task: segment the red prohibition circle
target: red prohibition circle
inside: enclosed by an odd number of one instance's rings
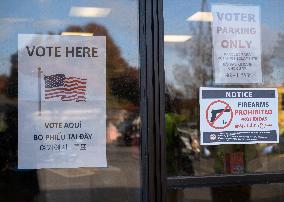
[[[213,102],[207,107],[206,112],[206,120],[209,125],[213,128],[218,129],[223,129],[229,126],[232,121],[233,117],[233,113],[232,109],[228,103],[224,101],[220,100],[217,100]],[[219,118],[217,117],[212,123],[209,121],[208,114],[209,108],[214,104],[219,102],[220,103],[222,103],[226,105],[226,106],[224,110],[228,108],[229,110],[230,108],[231,113],[231,117],[230,119],[225,126],[221,127],[214,126],[214,122]]]

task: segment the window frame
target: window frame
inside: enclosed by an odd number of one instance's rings
[[[165,100],[164,79],[163,55],[163,4],[162,0],[139,0],[139,43],[140,65],[140,105],[141,127],[140,136],[141,134],[141,153],[141,201],[145,202],[166,201],[166,193],[167,185],[166,178],[165,149],[165,145],[163,136],[165,128],[164,108]]]

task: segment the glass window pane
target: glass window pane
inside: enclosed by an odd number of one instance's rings
[[[223,2],[212,0],[184,0],[178,1],[164,0],[164,7],[165,36],[164,51],[164,64],[166,80],[166,143],[167,171],[169,176],[185,175],[194,176],[201,176],[221,174],[273,172],[284,171],[283,146],[284,142],[283,95],[283,80],[284,76],[283,67],[283,45],[284,41],[283,32],[284,34],[283,25],[284,16],[282,11],[284,7],[284,2],[279,0],[271,1],[242,1],[228,0]],[[206,146],[200,146],[199,99],[199,87],[251,88],[254,87],[274,87],[278,89],[279,104],[279,108],[278,112],[279,116],[280,138],[279,144],[245,144]],[[262,62],[263,80],[263,84],[221,85],[215,85],[213,75],[212,53],[211,6],[214,3],[256,5],[260,6],[261,10]]]
[[[75,201],[139,201],[140,195],[140,155],[139,144],[140,140],[139,133],[140,128],[139,105],[139,71],[138,38],[138,0],[100,0],[96,1],[90,0],[67,1],[49,0],[29,0],[25,1],[11,0],[9,1],[1,1],[0,6],[0,91],[1,100],[0,109],[0,177],[1,184],[0,191],[0,201],[53,201],[68,202]],[[106,128],[107,154],[108,168],[81,168],[59,169],[17,170],[18,109],[17,105],[18,93],[18,58],[17,54],[18,46],[17,38],[18,34],[54,34],[59,35],[65,32],[78,35],[89,33],[95,36],[106,36],[106,83],[107,115]]]

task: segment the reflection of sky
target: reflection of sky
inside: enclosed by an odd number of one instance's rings
[[[45,34],[49,32],[56,33],[63,31],[70,25],[77,25],[82,26],[92,22],[96,22],[106,26],[109,32],[121,50],[124,58],[133,66],[138,66],[138,6],[136,0],[98,0],[94,1],[90,0],[71,0],[67,1],[51,0],[10,0],[0,2],[0,41],[1,45],[0,54],[0,74],[4,73],[9,75],[10,61],[10,54],[17,52],[17,33],[40,33]],[[263,51],[271,52],[277,38],[277,33],[284,29],[284,14],[283,9],[284,5],[284,1],[280,0],[267,1],[251,0],[229,0],[221,2],[214,0],[207,0],[207,8],[209,11],[212,3],[216,3],[249,4],[260,5],[262,26]],[[186,34],[191,33],[190,24],[195,22],[187,22],[186,19],[193,14],[201,9],[201,0],[164,0],[164,4],[165,34]],[[69,17],[69,11],[72,6],[97,7],[108,7],[112,9],[108,17],[104,18],[85,18]],[[173,80],[172,69],[171,67],[178,62],[182,63],[181,59],[175,53],[175,45],[165,44],[165,54],[166,76],[168,80]]]
[[[0,74],[9,74],[10,62],[10,55],[17,52],[17,34],[20,33],[36,34],[38,33],[42,34],[53,33],[58,34],[66,29],[68,26],[73,25],[83,26],[92,22],[98,23],[105,26],[120,49],[124,58],[132,65],[138,67],[138,4],[136,0],[82,0],[71,0],[67,1],[53,0],[24,0],[20,1],[16,0],[10,0],[0,2],[0,24],[1,28],[0,33]],[[105,18],[87,18],[69,17],[69,11],[72,6],[93,7],[106,7],[112,9],[110,14]]]
[[[283,32],[284,24],[284,14],[283,10],[284,6],[284,1],[282,0],[265,1],[255,0],[228,0],[224,1],[208,0],[205,6],[205,11],[210,11],[212,2],[213,3],[244,4],[259,5],[261,9],[262,40],[262,48],[263,54],[271,53],[276,43],[278,34],[279,32]],[[164,0],[164,10],[165,34],[192,34],[191,26],[196,25],[196,22],[190,22],[186,21],[187,18],[195,13],[201,9],[201,0]],[[185,61],[177,55],[177,48],[183,44],[173,44],[165,43],[165,64],[166,80],[175,83],[173,72],[173,66],[176,64],[185,64]],[[275,73],[274,77],[278,75],[279,79],[279,73],[284,74],[282,66],[273,66],[276,70],[277,74]],[[192,39],[194,41],[194,35]],[[272,64],[275,65],[276,63]]]
[[[198,11],[200,11],[201,5],[202,0],[164,0],[164,8],[165,30],[165,34],[183,34],[188,31],[188,23],[186,19]],[[284,4],[283,0],[264,1],[256,0],[230,0],[222,1],[212,0],[208,0],[204,10],[211,11],[211,4],[214,3],[242,4],[260,5],[261,9],[261,18],[262,24],[279,31],[284,28],[284,23],[283,21],[284,17],[284,11],[283,13]],[[173,29],[173,24],[176,29]]]

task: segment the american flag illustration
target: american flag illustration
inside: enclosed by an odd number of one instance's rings
[[[82,101],[86,101],[86,91],[87,79],[80,78],[76,77],[67,77],[63,74],[55,74],[48,76],[44,76],[45,86],[45,99],[50,99],[60,97],[62,101],[74,101],[78,102]]]

